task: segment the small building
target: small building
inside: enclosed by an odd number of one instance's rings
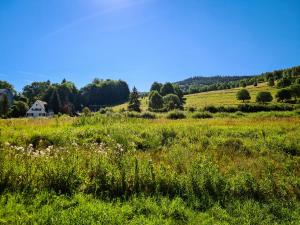
[[[47,103],[39,100],[37,100],[31,107],[27,112],[26,115],[27,117],[31,117],[35,118],[40,117],[45,117],[52,116],[53,114],[53,112],[48,112],[47,107]]]
[[[7,96],[9,105],[11,105],[13,101],[13,93],[8,89],[0,89],[0,102],[5,94]]]

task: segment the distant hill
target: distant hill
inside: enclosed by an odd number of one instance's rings
[[[253,76],[196,76],[180,81],[176,82],[182,89],[182,90],[186,91],[188,90],[190,86],[212,85],[218,83],[226,83],[234,81],[237,81],[245,79],[253,78],[256,75],[251,75]]]
[[[250,85],[261,83],[268,81],[269,79],[278,80],[284,77],[295,77],[300,75],[300,66],[293,67],[274,71],[270,72],[267,72],[255,75],[244,76],[196,76],[180,81],[174,83],[178,84],[185,94],[189,94],[205,92],[217,90],[222,90],[240,87]]]

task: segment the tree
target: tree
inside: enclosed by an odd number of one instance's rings
[[[277,91],[275,98],[276,96],[277,101],[281,101],[281,102],[285,101],[290,100],[292,96],[291,94],[291,90],[289,89],[280,89],[279,91],[278,89],[278,93]]]
[[[178,96],[182,104],[184,103],[184,98],[183,100],[184,95],[182,91],[179,86],[180,85],[175,84],[174,86],[173,84],[175,94]]]
[[[242,89],[238,91],[236,95],[237,100],[242,100],[244,102],[245,100],[249,100],[251,99],[250,92],[249,94],[248,90],[244,89]]]
[[[153,91],[150,93],[149,100],[149,109],[152,110],[159,110],[163,108],[163,100],[162,96],[157,92],[159,91]]]
[[[0,100],[0,116],[5,117],[6,117],[9,111],[9,103],[8,98],[6,94],[4,94]]]
[[[40,100],[43,99],[48,90],[51,86],[51,82],[49,81],[45,81],[47,82],[34,82],[29,85],[26,85],[23,89],[23,91],[22,95],[24,95],[29,100],[29,104],[33,104],[36,100]]]
[[[290,87],[291,93],[291,95],[295,98],[299,98],[300,96],[300,84],[295,84]]]
[[[29,108],[26,102],[20,101],[15,101],[13,104],[9,113],[9,116],[14,118],[23,117],[25,116],[27,111],[28,111]]]
[[[273,98],[270,92],[259,92],[256,96],[256,102],[261,103],[265,103],[270,102],[274,99]]]
[[[128,109],[129,111],[133,111],[140,112],[141,111],[140,107],[140,103],[138,91],[137,90],[135,86],[130,94],[129,99]]]
[[[168,111],[176,109],[181,109],[182,107],[180,100],[178,96],[174,94],[169,94],[163,97],[164,106]]]
[[[257,80],[256,79],[253,83],[253,86],[257,86],[258,84],[257,85]]]
[[[268,80],[268,86],[273,87],[275,84],[274,78],[272,77],[271,76]]]
[[[241,87],[245,88],[247,85],[245,81],[241,81],[240,84]]]
[[[5,81],[0,80],[0,89],[6,89],[11,90],[15,95],[16,91],[14,89],[13,85],[12,85],[9,83]]]
[[[165,96],[169,94],[175,94],[175,91],[173,85],[170,83],[169,82],[165,83],[161,88],[160,93],[162,96]]]
[[[83,106],[87,106],[91,108],[93,107],[98,109],[105,106],[109,106],[123,103],[127,101],[129,97],[130,91],[127,83],[121,80],[116,81],[114,80],[103,80],[95,79],[92,83],[87,85],[80,90],[79,94],[79,98],[80,102]]]
[[[287,77],[284,77],[282,78],[278,81],[276,86],[278,87],[276,88],[282,88],[287,87],[291,85],[291,79]]]
[[[150,92],[154,91],[158,91],[156,92],[160,93],[160,91],[163,85],[161,83],[155,82],[151,85]]]
[[[298,78],[295,80],[295,84],[300,84],[300,78]]]

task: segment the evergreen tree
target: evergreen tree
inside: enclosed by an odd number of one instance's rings
[[[130,94],[129,98],[129,102],[128,109],[129,111],[133,111],[140,112],[141,111],[140,106],[141,103],[140,103],[138,91],[137,90],[135,86]]]

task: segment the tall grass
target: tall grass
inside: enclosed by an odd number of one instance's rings
[[[1,223],[17,223],[20,214],[25,223],[55,224],[58,220],[65,224],[72,224],[76,220],[80,224],[96,222],[119,224],[125,221],[132,223],[184,223],[198,224],[206,218],[215,218],[206,220],[212,223],[224,222],[237,224],[284,223],[295,223],[300,219],[299,211],[300,185],[299,180],[300,118],[294,114],[289,117],[278,117],[266,116],[261,118],[251,117],[227,118],[171,120],[163,119],[147,120],[117,116],[98,115],[74,119],[64,118],[45,120],[22,120],[0,121],[1,128],[0,147],[0,213]],[[102,214],[103,209],[108,214]]]

